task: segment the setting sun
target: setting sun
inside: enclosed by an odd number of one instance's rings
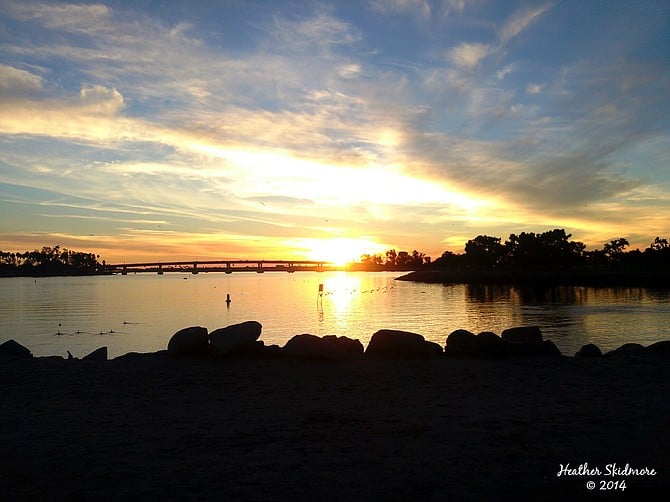
[[[321,260],[329,262],[337,266],[342,266],[348,263],[358,261],[363,254],[373,254],[381,252],[385,249],[384,246],[374,241],[363,238],[352,238],[342,237],[340,238],[314,239],[304,239],[298,245],[303,248],[308,259],[317,261]]]

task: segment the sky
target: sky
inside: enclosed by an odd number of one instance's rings
[[[437,259],[446,250],[462,254],[465,242],[481,234],[498,237],[562,228],[593,250],[620,236],[643,250],[658,236],[670,238],[670,4],[665,0],[552,1],[436,0],[282,1],[278,0],[53,2],[25,0],[0,0],[0,250],[21,251],[55,245],[98,254],[108,262],[172,259],[312,259],[340,261],[389,250],[417,250]]]

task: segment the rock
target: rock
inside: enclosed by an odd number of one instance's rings
[[[209,341],[212,352],[216,355],[236,355],[252,353],[258,350],[257,340],[260,336],[262,331],[262,325],[256,321],[247,321],[241,323],[214,330],[209,335]]]
[[[108,357],[108,351],[107,347],[102,347],[95,350],[90,353],[82,358],[82,360],[105,361],[107,361]]]
[[[462,329],[458,329],[449,334],[446,341],[445,349],[445,353],[450,356],[455,355],[476,355],[478,351],[477,337],[469,331]]]
[[[135,352],[131,352],[118,356],[112,360],[116,361],[129,361],[136,362],[157,361],[164,360],[168,354],[168,350],[159,350],[161,351],[142,353]]]
[[[354,339],[343,336],[338,337],[335,335],[327,335],[322,338],[325,340],[329,340],[341,347],[346,353],[354,358],[359,358],[363,356],[364,352],[364,348],[362,344],[358,339]]]
[[[10,339],[0,345],[0,357],[10,359],[23,359],[32,357],[31,351],[14,340]]]
[[[365,352],[365,356],[382,357],[418,357],[433,356],[436,354],[435,349],[431,343],[426,341],[422,335],[404,331],[383,329],[374,333]]]
[[[283,349],[284,355],[292,357],[316,359],[340,360],[360,358],[363,354],[363,347],[360,341],[350,339],[346,337],[326,336],[321,338],[317,336],[309,334],[301,334],[293,337],[287,342]]]
[[[644,354],[645,349],[641,344],[635,343],[627,343],[616,349],[607,353],[603,356],[610,358],[622,358],[626,359],[640,356]]]
[[[265,346],[264,351],[264,356],[269,357],[275,358],[283,356],[283,352],[281,347],[279,345],[273,344],[274,345]]]
[[[425,344],[426,352],[429,356],[431,352],[436,355],[440,355],[444,354],[444,350],[442,348],[438,343],[429,341],[425,341]]]
[[[197,326],[182,329],[175,333],[171,338],[168,344],[167,350],[169,355],[175,357],[203,356],[209,353],[209,345],[208,332],[207,328]]]
[[[542,333],[539,327],[535,326],[527,327],[515,327],[504,330],[501,337],[503,341],[507,342],[508,353],[513,356],[550,356],[561,355],[560,351],[551,340],[544,341],[542,337]]]
[[[551,340],[544,340],[542,343],[542,351],[537,355],[554,356],[561,356],[562,354],[560,350]]]
[[[236,356],[256,358],[264,357],[269,355],[268,350],[263,341],[259,340],[251,343],[241,345],[232,351],[227,354],[231,356]]]
[[[516,327],[505,329],[502,333],[502,339],[510,343],[527,343],[525,344],[541,343],[543,339],[540,328],[536,326],[531,326],[527,327]]]
[[[585,344],[575,355],[576,358],[598,358],[602,357],[602,353],[598,346],[594,344]]]
[[[666,340],[664,341],[660,341],[653,344],[645,348],[645,354],[655,355],[660,356],[670,356],[670,340]]]
[[[508,343],[493,332],[480,332],[476,337],[476,346],[478,355],[488,357],[498,357],[505,356],[508,352]]]

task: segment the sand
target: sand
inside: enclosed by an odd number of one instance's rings
[[[658,492],[670,489],[670,366],[668,359],[588,360],[561,357],[500,360],[451,359],[325,362],[284,360],[174,360],[164,356],[150,355],[99,362],[47,358],[0,362],[1,401],[0,426],[2,499],[11,500],[133,499],[188,500],[517,500],[522,496],[550,500],[621,497],[622,491],[600,491],[600,481],[626,481],[625,497],[652,501]],[[605,476],[608,464],[653,469],[656,475]],[[583,463],[604,473],[600,475],[557,475],[562,465],[576,469]],[[591,479],[598,484],[592,492],[585,485]]]

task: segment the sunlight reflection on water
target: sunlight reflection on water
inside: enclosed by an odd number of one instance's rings
[[[35,355],[66,355],[67,349],[79,357],[103,345],[108,346],[110,358],[132,351],[145,352],[165,349],[171,335],[183,326],[200,325],[212,329],[252,319],[263,324],[262,340],[267,344],[283,345],[291,336],[302,333],[346,335],[360,340],[365,346],[376,330],[386,328],[414,331],[443,346],[450,331],[461,328],[475,332],[488,331],[499,333],[508,326],[539,325],[546,338],[553,340],[565,355],[573,355],[583,344],[591,342],[608,351],[630,341],[646,345],[670,336],[660,330],[670,312],[669,292],[630,288],[583,288],[521,289],[502,286],[485,286],[420,284],[394,280],[398,273],[237,273],[232,274],[182,274],[44,278],[3,278],[0,296],[0,342],[13,338],[31,349]],[[319,284],[323,284],[323,295],[319,301]],[[228,308],[225,301],[228,293],[232,301]]]

